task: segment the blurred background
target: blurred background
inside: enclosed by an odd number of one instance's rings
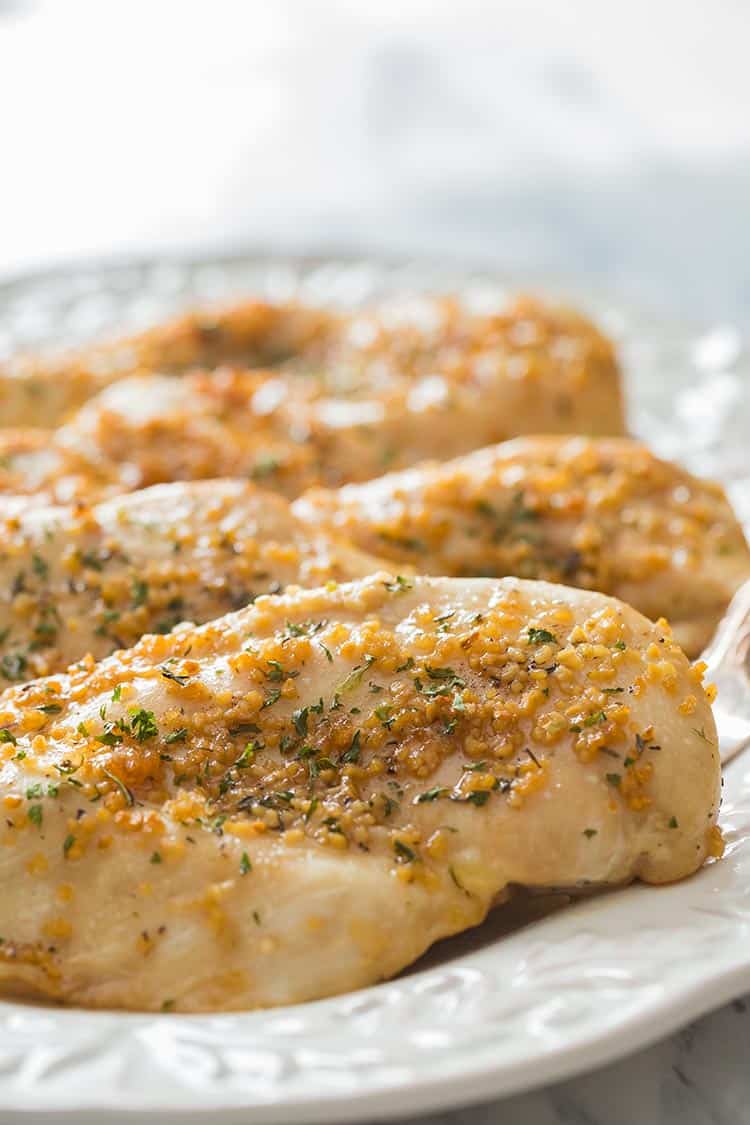
[[[510,0],[500,3],[381,0],[376,4],[323,0],[127,0],[0,0],[0,119],[2,123],[0,194],[0,276],[91,257],[202,249],[374,250],[436,257],[497,267],[505,276],[581,280],[676,315],[750,326],[750,70],[747,60],[750,7],[745,0],[629,0],[628,4],[586,0]]]

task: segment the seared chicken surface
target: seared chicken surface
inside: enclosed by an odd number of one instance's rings
[[[664,629],[617,601],[601,595],[521,580],[411,579],[382,573],[338,588],[290,591],[208,624],[144,638],[132,649],[5,692],[0,699],[3,804],[0,975],[4,990],[99,1007],[208,1011],[294,1003],[372,984],[397,972],[437,940],[480,922],[512,883],[535,887],[607,886],[638,878],[655,883],[686,877],[721,846],[715,823],[720,790],[715,726],[699,676]]]
[[[365,576],[383,567],[384,563],[294,519],[285,500],[243,481],[215,481],[163,485],[88,507],[79,506],[32,509],[0,520],[0,682],[27,679],[63,669],[90,652],[97,660],[151,632],[169,632],[179,621],[204,622],[293,583],[311,586]]]
[[[428,464],[334,491],[314,491],[296,501],[293,510],[316,527],[322,523],[345,535],[356,546],[427,574],[517,576],[564,583],[616,595],[651,618],[668,617],[679,644],[692,656],[704,649],[734,592],[750,574],[750,553],[741,528],[721,487],[658,458],[637,440],[536,437],[501,444],[446,463]]]
[[[529,429],[578,430],[594,433],[620,433],[623,426],[617,364],[611,344],[582,315],[521,295],[490,311],[478,311],[455,297],[403,297],[349,314],[285,303],[252,300],[222,309],[197,311],[165,323],[135,337],[93,347],[56,361],[22,358],[0,368],[0,419],[4,426],[54,426],[79,405],[112,382],[136,372],[158,371],[172,374],[229,363],[250,367],[278,365],[302,372],[326,370],[331,392],[343,397],[365,384],[378,394],[409,379],[418,396],[438,400],[443,393],[441,379],[450,387],[473,385],[478,391],[498,381],[506,384],[508,417],[505,426],[485,441]],[[538,393],[539,420],[536,426],[515,423],[509,413]]]

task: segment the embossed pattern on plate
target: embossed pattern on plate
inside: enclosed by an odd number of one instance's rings
[[[0,1121],[19,1122],[27,1112],[102,1124],[148,1113],[164,1125],[210,1111],[212,1122],[261,1122],[327,1122],[384,1117],[459,1104],[545,1083],[626,1054],[750,987],[750,760],[740,755],[727,771],[722,824],[729,843],[727,856],[685,883],[663,888],[637,887],[576,903],[512,932],[499,914],[478,932],[447,944],[397,981],[327,1001],[273,1011],[215,1016],[147,1016],[73,1011],[0,1002]],[[0,284],[0,354],[84,341],[96,335],[138,328],[185,305],[249,292],[355,306],[373,297],[408,291],[461,289],[481,304],[495,301],[505,288],[493,278],[419,263],[393,264],[365,261],[285,260],[258,256],[227,260],[159,262],[82,268]],[[726,325],[702,332],[683,326],[666,326],[599,296],[575,291],[564,295],[588,309],[619,341],[626,367],[632,426],[661,453],[726,482],[743,517],[750,517],[746,435],[750,430],[750,355],[736,332]]]

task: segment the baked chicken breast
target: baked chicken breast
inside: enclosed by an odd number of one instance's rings
[[[678,642],[692,656],[703,650],[735,591],[750,574],[750,553],[741,528],[721,487],[660,459],[636,440],[534,437],[501,444],[446,463],[428,464],[334,491],[315,491],[297,500],[293,510],[312,525],[326,525],[345,535],[355,546],[427,574],[517,576],[565,583],[615,595],[651,618],[668,617]]]
[[[0,515],[27,511],[29,507],[52,504],[89,503],[95,498],[124,491],[118,479],[119,474],[106,465],[96,466],[76,453],[74,449],[57,444],[48,429],[21,429],[0,430]]]
[[[202,623],[253,601],[260,594],[279,591],[290,583],[311,586],[365,576],[385,565],[323,531],[315,531],[292,516],[286,501],[245,481],[216,480],[162,485],[87,507],[80,505],[31,509],[0,518],[0,682],[26,679],[60,670],[89,653],[98,659],[139,639],[146,632],[168,632],[181,620]]]
[[[300,1002],[372,984],[401,970],[438,939],[478,924],[513,883],[533,887],[613,886],[637,878],[656,883],[687,876],[721,848],[716,821],[720,781],[714,722],[699,677],[664,628],[617,601],[589,592],[515,579],[410,579],[382,573],[351,584],[259,598],[251,607],[208,624],[145,637],[131,650],[8,690],[0,699],[4,820],[0,853],[0,985],[5,993],[44,996],[74,1004],[147,1010],[216,1011]]]
[[[592,383],[591,373],[574,368],[561,373],[556,367],[530,366],[525,375],[510,377],[505,369],[463,368],[454,377],[431,375],[421,379],[391,376],[384,380],[375,366],[366,380],[359,372],[345,388],[334,368],[312,375],[226,369],[175,377],[157,374],[137,375],[114,383],[84,405],[67,424],[55,431],[33,459],[24,445],[22,467],[16,467],[11,439],[6,437],[5,471],[8,491],[46,495],[59,489],[58,476],[74,477],[78,489],[89,465],[91,495],[102,495],[171,480],[231,476],[249,477],[292,498],[309,486],[367,480],[390,468],[406,467],[426,458],[453,456],[525,430],[607,432],[620,416],[616,376]],[[559,408],[564,399],[570,408]]]
[[[231,361],[261,367],[301,355],[315,356],[333,330],[338,319],[330,313],[292,303],[272,303],[251,299],[226,308],[196,310],[178,316],[136,335],[95,344],[58,357],[18,356],[0,366],[0,417],[5,427],[54,427],[81,404],[114,381],[141,370],[156,370],[178,375],[194,367],[211,367]]]
[[[210,369],[229,363],[249,367],[279,366],[300,372],[327,371],[334,391],[344,396],[364,385],[382,390],[407,380],[418,384],[417,395],[437,398],[444,392],[440,384],[485,387],[499,381],[507,388],[507,428],[486,440],[524,431],[524,421],[514,422],[511,411],[534,404],[539,418],[533,429],[557,431],[574,429],[594,433],[620,433],[623,425],[617,363],[611,343],[577,312],[519,295],[483,311],[455,297],[401,297],[350,314],[296,304],[250,300],[224,308],[198,310],[176,318],[136,336],[91,347],[55,361],[22,357],[0,367],[0,417],[4,426],[52,427],[108,384],[138,371],[177,374],[196,368]]]
[[[309,586],[364,576],[396,561],[402,570],[459,576],[514,575],[558,581],[615,594],[651,617],[669,616],[679,643],[692,655],[702,650],[734,590],[750,575],[750,551],[722,490],[656,458],[635,440],[523,439],[441,465],[429,465],[337,491],[315,490],[295,501],[293,516],[284,499],[244,481],[177,482],[145,489],[89,507],[78,505],[27,508],[17,496],[0,523],[0,676],[11,681],[56,671],[90,652],[97,659],[135,642],[144,632],[167,631],[182,619],[201,623],[293,582]]]

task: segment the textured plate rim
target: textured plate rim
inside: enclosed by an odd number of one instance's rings
[[[442,1079],[427,1072],[422,1078],[361,1095],[354,1092],[343,1096],[295,1098],[276,1103],[211,1103],[211,1121],[252,1111],[254,1125],[278,1125],[292,1121],[297,1125],[311,1125],[359,1120],[390,1120],[403,1116],[418,1116],[437,1110],[450,1111],[499,1098],[522,1094],[556,1082],[566,1080],[624,1058],[647,1047],[736,998],[750,983],[750,957],[747,962],[724,970],[702,980],[667,1008],[655,1006],[655,1011],[642,1011],[620,1024],[614,1025],[607,1035],[558,1050],[541,1064],[532,1060],[525,1066],[466,1069],[460,1079],[450,1076]],[[75,1113],[76,1122],[100,1122],[100,1114],[107,1113],[109,1121],[133,1119],[148,1114],[150,1119],[168,1121],[176,1114],[180,1120],[206,1118],[209,1106],[165,1106],[135,1099],[127,1106],[117,1105],[110,1099],[96,1097],[53,1107],[42,1101],[32,1106],[27,1093],[18,1101],[1,1092],[0,1120],[12,1113],[12,1121],[31,1115],[60,1121]],[[544,1073],[532,1072],[535,1065]]]
[[[750,951],[745,952],[750,912],[740,902],[730,919],[738,934],[731,956],[708,963],[700,978],[674,987],[668,1001],[656,997],[612,1021],[605,1030],[588,1029],[569,1045],[552,1047],[522,1062],[464,1059],[459,1072],[435,1078],[429,1052],[424,1055],[421,1072],[359,1093],[354,1085],[344,1092],[282,1095],[270,1101],[245,1098],[222,1100],[209,1082],[202,1100],[186,1082],[180,1101],[162,1102],[130,1083],[127,1096],[108,1087],[81,1094],[79,1078],[62,1100],[58,1087],[46,1091],[43,1081],[19,1090],[6,1066],[0,1066],[0,1117],[12,1112],[16,1119],[31,1114],[57,1119],[76,1114],[76,1120],[92,1120],[105,1112],[123,1120],[144,1114],[166,1121],[176,1113],[180,1119],[206,1113],[231,1117],[252,1110],[255,1122],[343,1121],[357,1114],[379,1119],[482,1101],[494,1096],[514,1094],[597,1067],[649,1044],[737,995],[750,984]],[[196,255],[181,252],[73,262],[48,269],[31,269],[19,275],[0,277],[0,300],[49,281],[61,282],[72,273],[104,276],[161,266],[189,270],[213,266],[287,266],[303,272],[331,264],[347,268],[367,261],[386,273],[412,266],[421,271],[491,280],[503,288],[509,280],[486,263],[424,257],[373,256],[364,248],[347,251],[331,248],[290,255],[259,247],[230,254],[221,248]],[[581,904],[561,916],[535,923],[536,937],[574,926],[593,912],[612,913],[635,895],[662,894],[666,889],[638,887],[611,894],[592,903]],[[86,1018],[99,1027],[112,1020],[118,1024],[115,1051],[130,1042],[147,1018],[128,1014],[84,1013],[53,1009],[38,1010],[57,1018],[57,1031],[65,1036],[66,1026]],[[561,279],[552,276],[541,281],[521,276],[514,280],[522,287],[542,288],[557,294],[564,289]],[[314,1016],[338,1003],[339,997],[280,1011]],[[184,1028],[200,1027],[207,1017],[166,1016],[148,1018]],[[0,1058],[6,1034],[1,1019],[30,1010],[25,1006],[0,1001]],[[683,886],[686,894],[713,881],[722,865],[710,867]],[[750,814],[743,809],[737,825],[736,851],[750,836]],[[750,774],[740,780],[737,768],[729,774],[739,782],[738,795],[744,807],[750,794]],[[388,992],[389,984],[347,996],[350,1000]],[[510,939],[501,939],[497,950],[481,951],[480,957],[502,956]],[[575,280],[566,288],[572,298],[579,299],[585,287]],[[410,979],[417,981],[438,970],[424,969]],[[747,881],[735,870],[736,881],[750,887],[750,861]],[[709,886],[708,903],[718,888]],[[703,912],[721,916],[704,905]],[[456,962],[471,964],[471,957]]]

